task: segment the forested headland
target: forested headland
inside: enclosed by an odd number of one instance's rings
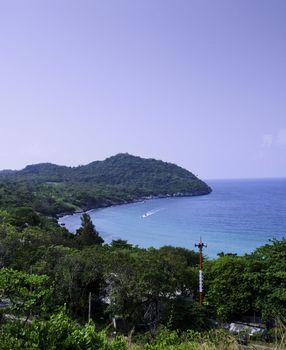
[[[33,208],[37,212],[47,215],[55,215],[63,213],[72,213],[77,210],[84,210],[131,202],[144,198],[163,196],[190,196],[207,194],[211,192],[211,188],[204,182],[188,171],[176,165],[153,159],[145,159],[127,154],[119,154],[102,161],[96,161],[84,166],[73,167],[61,166],[49,163],[30,165],[19,171],[0,171],[0,208],[26,206]]]
[[[116,240],[106,244],[87,213],[83,213],[81,226],[74,235],[60,226],[52,215],[60,213],[66,207],[74,209],[98,203],[98,196],[87,202],[90,187],[92,195],[98,194],[95,183],[103,185],[99,191],[104,191],[104,200],[121,200],[120,193],[125,195],[124,200],[134,200],[140,196],[184,194],[196,195],[208,193],[210,188],[190,173],[173,165],[159,162],[164,170],[151,176],[148,171],[142,176],[141,160],[126,154],[108,158],[107,162],[117,175],[108,179],[93,170],[76,168],[76,175],[67,175],[74,170],[49,164],[28,167],[19,172],[4,172],[1,176],[0,253],[0,349],[94,349],[107,350],[144,349],[148,350],[195,349],[238,349],[237,340],[221,329],[224,322],[239,321],[254,314],[265,323],[284,323],[286,316],[286,240],[274,240],[250,254],[243,256],[221,253],[215,260],[204,259],[204,303],[200,306],[198,288],[199,257],[197,252],[180,247],[165,246],[159,249],[134,246],[123,240]],[[282,328],[277,327],[268,334],[270,341],[275,340],[279,328],[278,343],[282,350],[285,339]],[[125,171],[116,169],[117,162],[125,160],[133,164],[130,169],[126,166]],[[98,162],[89,166],[106,169],[106,163]],[[153,167],[155,161],[151,160],[145,167]],[[139,183],[146,186],[136,190]],[[165,170],[170,167],[169,173]]]

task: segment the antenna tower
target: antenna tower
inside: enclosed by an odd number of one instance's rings
[[[200,305],[202,305],[203,301],[203,270],[202,266],[203,258],[203,248],[208,246],[202,242],[202,238],[200,236],[200,241],[198,244],[194,244],[196,245],[194,246],[199,248],[200,266],[199,275],[199,283],[200,301]]]

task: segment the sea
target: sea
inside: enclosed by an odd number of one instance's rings
[[[204,250],[204,255],[211,259],[216,258],[218,253],[235,253],[239,255],[249,254],[262,245],[269,244],[270,240],[286,238],[286,179],[253,179],[249,180],[211,180],[206,182],[214,189],[211,194],[202,196],[190,197],[152,199],[134,203],[114,206],[102,209],[90,210],[89,213],[96,228],[107,244],[114,239],[123,239],[134,245],[146,248],[153,247],[157,248],[168,245],[197,250],[195,246],[201,239],[207,246]],[[74,233],[80,225],[80,213],[59,218],[59,223],[64,224],[67,229]]]

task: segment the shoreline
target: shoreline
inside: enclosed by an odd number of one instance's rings
[[[76,214],[80,214],[85,213],[92,210],[102,209],[114,206],[129,204],[136,203],[148,200],[157,199],[169,198],[173,198],[192,197],[208,195],[212,193],[212,189],[209,190],[211,191],[191,192],[179,192],[172,194],[163,194],[144,196],[128,200],[121,200],[117,201],[107,200],[97,205],[91,205],[84,208],[79,208],[79,209],[72,212],[67,212],[56,214],[55,217],[57,221],[61,218],[68,216],[72,216]]]
[[[129,206],[118,207],[116,202],[114,208],[110,208],[106,211],[102,210],[96,210],[89,212],[90,217],[94,217],[94,222],[101,234],[108,234],[125,239],[132,244],[147,248],[153,246],[157,247],[168,245],[184,247],[193,249],[193,245],[201,235],[208,246],[204,253],[210,258],[216,257],[217,253],[234,254],[240,255],[249,254],[257,248],[268,243],[274,238],[280,241],[285,235],[286,220],[284,213],[285,182],[268,182],[258,182],[256,186],[251,187],[252,182],[238,181],[231,185],[224,183],[213,184],[212,196],[206,197],[189,197],[177,199],[175,195],[162,197],[167,198],[160,201],[147,201],[146,199],[155,199],[159,196],[141,196],[128,201]],[[146,220],[141,224],[140,217],[149,210],[163,207],[170,208],[169,213],[165,212],[158,219]],[[80,224],[80,213],[78,215],[60,219],[59,223],[66,223],[66,228],[74,232]],[[131,204],[144,199],[146,203],[139,203]],[[272,204],[266,207],[263,202]],[[97,222],[95,218],[99,218],[103,221]],[[253,211],[254,206],[260,210]]]

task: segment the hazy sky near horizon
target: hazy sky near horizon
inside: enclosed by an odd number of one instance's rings
[[[1,136],[0,169],[8,168],[19,169],[30,163],[49,162],[67,165],[84,164],[122,152],[174,162],[192,171],[204,179],[213,178],[286,177],[286,0],[61,0],[0,0],[0,102]]]

